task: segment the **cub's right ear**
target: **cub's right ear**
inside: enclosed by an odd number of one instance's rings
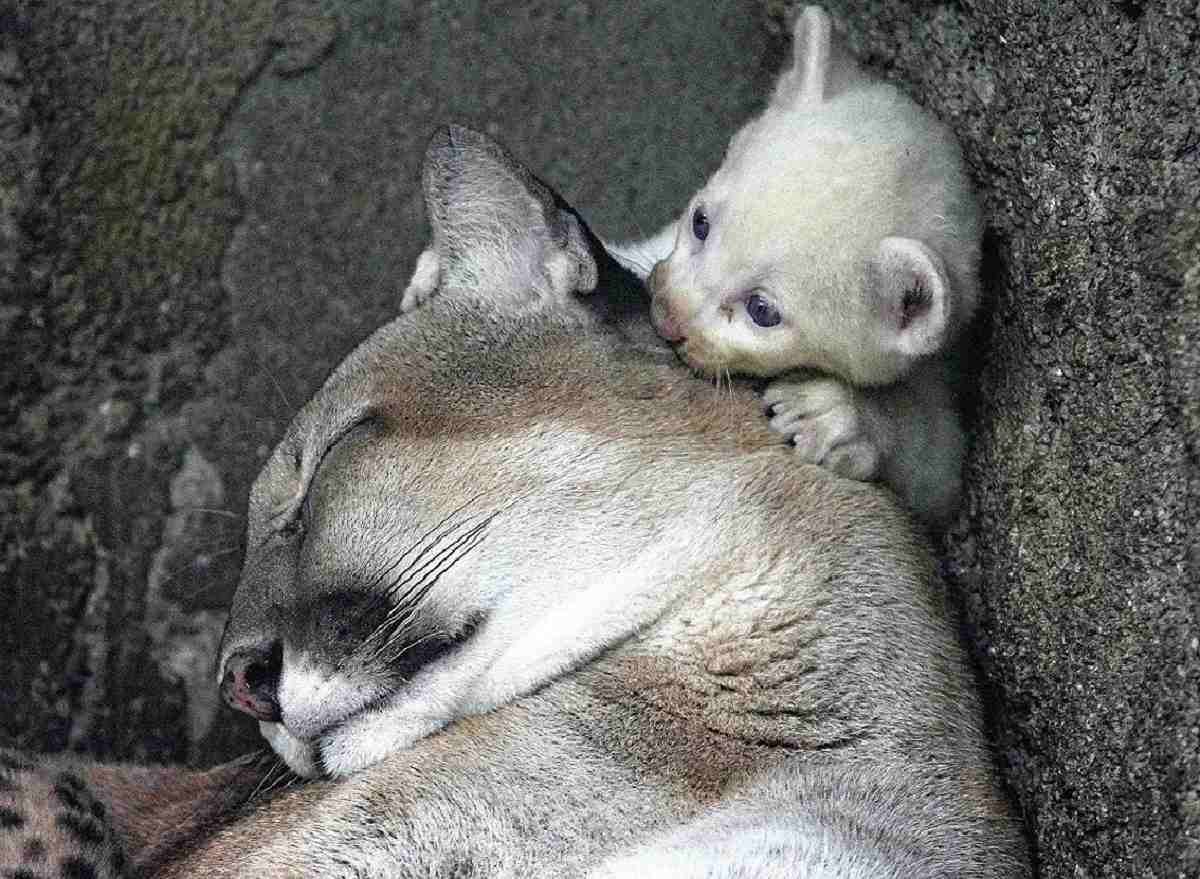
[[[460,126],[448,126],[436,131],[425,154],[423,188],[439,270],[439,287],[445,292],[456,290],[528,300],[542,295],[563,296],[574,291],[590,291],[597,283],[597,265],[591,249],[591,235],[574,211],[497,143],[479,133]]]
[[[868,81],[848,51],[843,47],[834,31],[832,21],[827,13],[819,6],[806,6],[799,13],[793,26],[793,65],[779,78],[769,106],[784,109],[821,103]]]
[[[911,238],[889,237],[882,240],[872,261],[869,284],[873,287],[874,304],[880,322],[884,348],[907,362],[936,353],[945,346],[949,338],[953,291],[942,260],[936,252],[921,242]]]

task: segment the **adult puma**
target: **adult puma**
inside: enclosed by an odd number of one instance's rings
[[[903,517],[880,491],[796,462],[760,419],[755,395],[740,388],[728,397],[687,376],[648,331],[642,294],[598,246],[577,215],[492,141],[454,127],[436,135],[426,159],[425,192],[444,289],[428,306],[381,329],[343,363],[295,421],[255,485],[251,500],[248,560],[223,645],[223,685],[230,702],[259,716],[273,745],[299,772],[349,777],[296,791],[214,839],[199,862],[238,876],[290,863],[316,875],[584,875],[646,875],[647,864],[671,863],[670,875],[1022,876],[1027,869],[980,731],[978,701],[929,559]]]
[[[443,292],[427,306],[382,328],[347,358],[296,418],[255,484],[250,503],[246,563],[222,649],[222,686],[230,703],[257,716],[280,755],[303,774],[336,777],[285,790],[180,850],[164,876],[819,877],[1027,877],[1025,848],[1000,790],[981,728],[979,703],[939,580],[909,520],[881,490],[796,461],[771,433],[749,388],[719,394],[689,375],[650,331],[641,290],[602,250],[575,213],[493,142],[455,127],[437,133],[426,156],[425,191],[443,270]]]

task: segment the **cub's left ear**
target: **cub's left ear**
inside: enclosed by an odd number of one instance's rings
[[[949,340],[952,303],[952,291],[943,261],[937,253],[917,239],[889,237],[882,240],[871,263],[870,282],[874,289],[875,302],[879,310],[884,345],[904,357],[913,359],[939,352]]]
[[[818,105],[843,93],[862,86],[868,80],[835,32],[831,18],[823,8],[816,6],[806,6],[798,14],[793,26],[793,57],[791,67],[779,77],[769,104],[773,107],[788,109],[806,105]]]

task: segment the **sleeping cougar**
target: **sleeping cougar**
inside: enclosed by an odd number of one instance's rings
[[[755,395],[741,389],[730,399],[691,379],[650,334],[639,289],[601,250],[575,213],[494,143],[456,127],[433,138],[423,180],[442,271],[442,296],[378,331],[343,363],[296,419],[252,491],[247,563],[222,648],[222,683],[230,702],[258,716],[275,748],[300,772],[344,778],[291,793],[221,836],[198,856],[207,869],[249,876],[285,864],[315,875],[643,875],[1018,876],[1026,869],[981,736],[977,698],[929,559],[884,493],[796,462],[758,417]],[[594,289],[585,302],[562,294]]]
[[[769,431],[750,389],[719,395],[690,375],[652,334],[638,283],[605,254],[575,213],[494,143],[455,127],[437,133],[426,158],[425,193],[443,272],[441,296],[381,329],[346,359],[296,418],[255,484],[250,503],[247,560],[222,647],[221,684],[230,703],[256,716],[279,753],[301,774],[333,777],[284,791],[202,839],[163,876],[452,877],[1027,877],[1024,845],[1000,791],[981,728],[979,702],[933,565],[907,518],[882,491],[797,462]]]

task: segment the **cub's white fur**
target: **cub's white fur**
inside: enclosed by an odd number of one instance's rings
[[[869,81],[836,43],[829,17],[819,8],[807,7],[795,22],[793,67],[781,77],[766,110],[733,137],[723,164],[693,199],[673,230],[615,249],[627,266],[637,271],[656,264],[649,277],[655,325],[693,369],[715,377],[730,372],[772,377],[794,370],[817,370],[826,375],[790,374],[772,384],[765,395],[774,428],[794,441],[799,457],[857,479],[883,479],[928,523],[944,524],[957,505],[964,440],[950,384],[954,371],[950,350],[977,307],[981,220],[958,146],[950,131],[891,85]],[[751,312],[767,304],[773,326],[754,320]]]

